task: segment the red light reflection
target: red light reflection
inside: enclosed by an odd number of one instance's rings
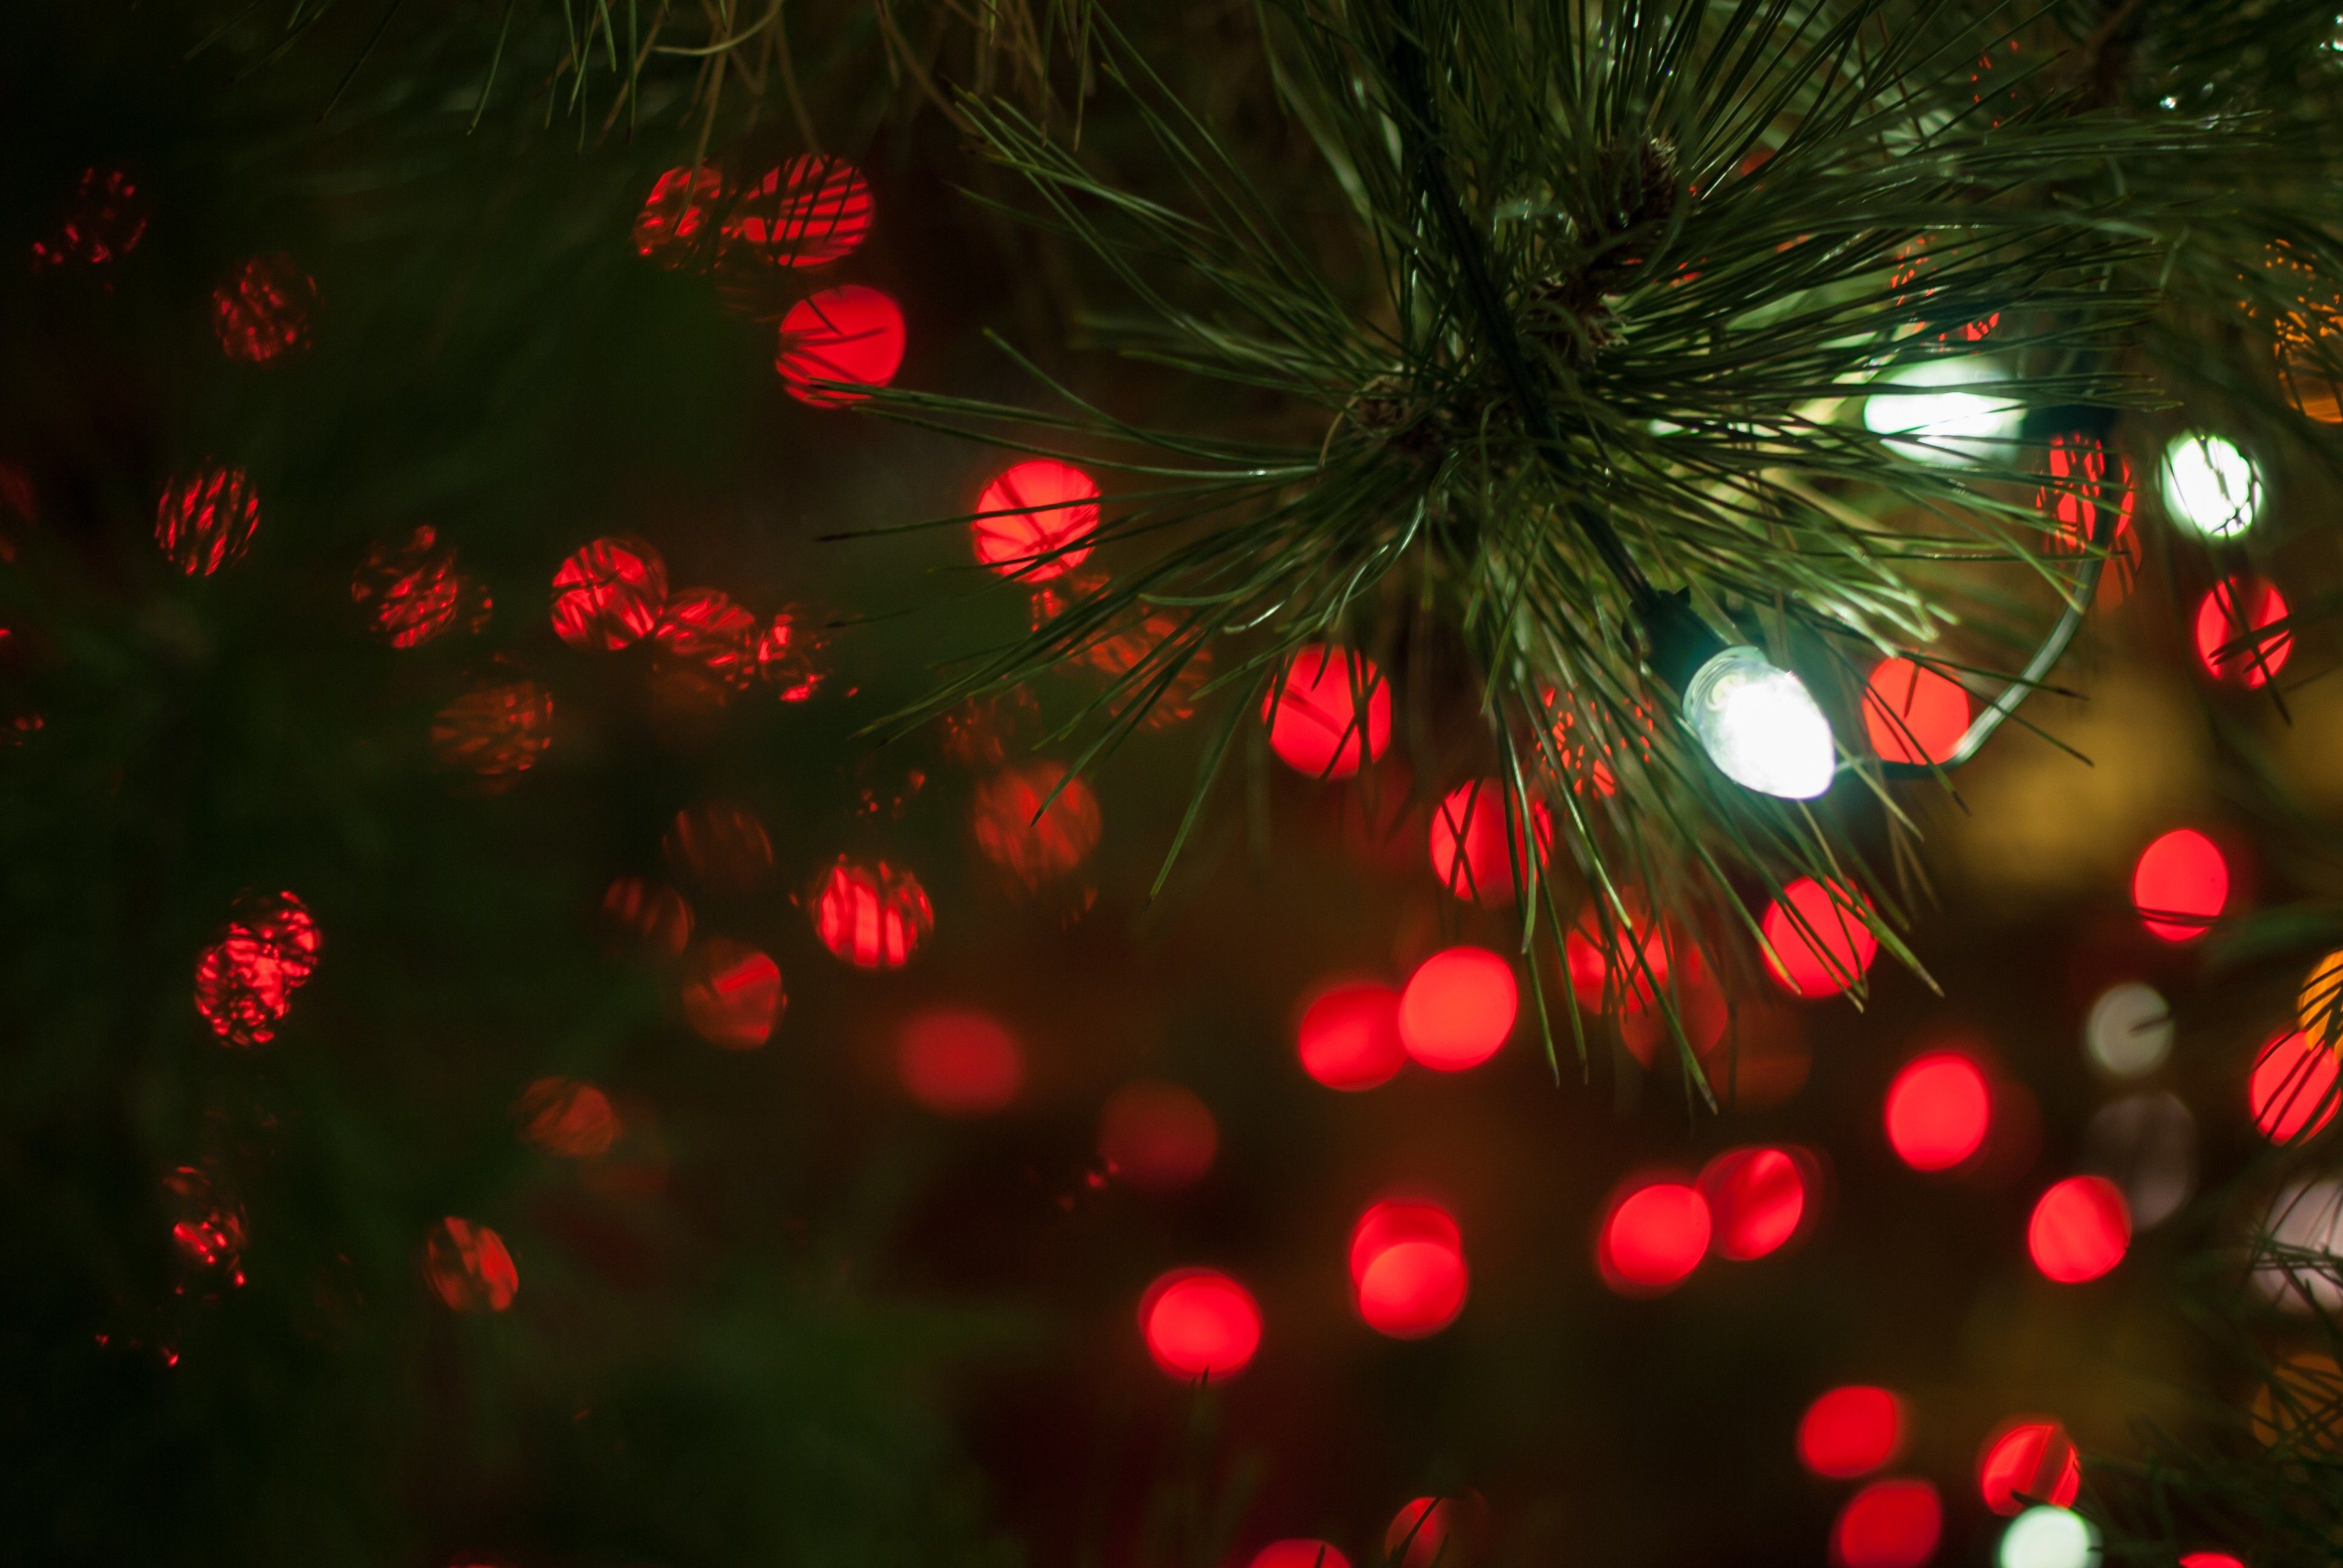
[[[805,155],[769,171],[745,193],[725,227],[725,239],[777,266],[799,269],[828,266],[855,250],[868,236],[874,214],[870,190],[860,170],[841,157]]]
[[[1806,1181],[1797,1157],[1780,1148],[1760,1147],[1729,1150],[1710,1160],[1694,1183],[1706,1203],[1712,1219],[1712,1247],[1718,1256],[1733,1261],[1755,1261],[1780,1250],[1797,1235],[1807,1214]]]
[[[560,564],[552,579],[551,625],[558,637],[570,647],[614,651],[652,634],[669,597],[665,561],[652,546],[636,538],[614,537],[597,539],[576,550]]]
[[[1999,1515],[2012,1516],[2038,1503],[2065,1508],[2078,1496],[2082,1475],[2079,1456],[2062,1425],[2045,1417],[2016,1418],[1996,1430],[1981,1450],[1977,1473],[1981,1497],[1986,1506]]]
[[[1024,1079],[1023,1054],[1015,1037],[996,1020],[977,1011],[939,1009],[919,1014],[906,1023],[899,1038],[898,1065],[905,1090],[917,1103],[939,1114],[955,1117],[978,1117],[997,1112],[1014,1101]]]
[[[1263,704],[1272,749],[1285,764],[1314,779],[1342,779],[1355,775],[1363,761],[1381,758],[1388,743],[1391,725],[1391,691],[1373,661],[1362,655],[1312,643],[1298,650],[1286,668],[1284,681]],[[1364,713],[1358,706],[1363,695]]]
[[[590,1158],[608,1152],[621,1133],[621,1124],[606,1093],[596,1085],[567,1077],[550,1076],[537,1078],[525,1088],[511,1110],[522,1141],[547,1153],[572,1159]]]
[[[458,1312],[503,1312],[510,1306],[518,1291],[518,1271],[502,1238],[494,1229],[450,1215],[436,1225],[426,1243],[424,1264],[427,1278],[434,1292],[449,1309]]]
[[[976,559],[1001,574],[1032,583],[1057,578],[1081,566],[1091,553],[1089,542],[1099,526],[1098,486],[1084,470],[1059,460],[1042,458],[1016,463],[991,479],[981,491],[975,509],[980,515],[970,524]]]
[[[615,879],[605,893],[601,910],[607,931],[628,945],[638,945],[647,950],[670,959],[680,956],[689,942],[694,923],[690,904],[676,890],[635,875]]]
[[[550,690],[533,679],[518,677],[484,684],[453,699],[435,719],[428,739],[432,753],[442,767],[468,771],[491,783],[507,783],[537,765],[553,742],[554,703]]]
[[[260,518],[257,494],[243,469],[208,465],[166,486],[158,503],[156,535],[159,547],[175,566],[190,576],[210,576],[240,559],[251,546]]]
[[[973,810],[973,832],[980,852],[1031,890],[1075,870],[1097,846],[1103,828],[1097,798],[1085,779],[1069,777],[1065,764],[1045,759],[1005,769],[977,785]]]
[[[1149,1191],[1169,1191],[1194,1183],[1211,1168],[1218,1151],[1217,1124],[1208,1106],[1192,1091],[1174,1084],[1144,1080],[1123,1086],[1109,1098],[1101,1109],[1097,1150],[1108,1173]]]
[[[900,309],[890,296],[868,286],[851,285],[821,291],[794,304],[782,319],[776,367],[791,396],[815,407],[840,407],[867,397],[868,389],[890,383],[900,363],[905,345],[905,325]]]
[[[317,283],[282,253],[244,259],[213,292],[213,326],[226,357],[255,365],[271,362],[307,347],[317,295]]]
[[[457,622],[463,587],[453,548],[442,542],[432,526],[421,525],[400,545],[379,541],[372,545],[353,575],[350,593],[370,635],[396,648],[414,648],[442,635]]]
[[[732,1050],[749,1050],[765,1044],[787,1003],[779,965],[762,951],[728,938],[709,938],[697,945],[688,963],[680,994],[686,1017],[692,1029],[710,1043]]]
[[[842,856],[825,874],[813,898],[812,917],[817,936],[836,957],[864,969],[897,968],[908,963],[934,929],[933,910],[926,892],[914,873],[880,859],[863,863]]]

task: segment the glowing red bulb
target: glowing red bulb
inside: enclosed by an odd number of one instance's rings
[[[1291,768],[1316,779],[1342,779],[1355,774],[1364,761],[1380,758],[1388,743],[1391,725],[1391,690],[1374,663],[1364,656],[1313,643],[1298,650],[1287,667],[1282,685],[1264,702],[1272,750]]]
[[[980,852],[1030,890],[1075,870],[1098,845],[1102,830],[1101,812],[1095,794],[1085,779],[1069,776],[1064,763],[1044,759],[1005,769],[977,785],[973,810],[973,833]]]
[[[1433,869],[1452,894],[1488,907],[1510,903],[1516,898],[1516,859],[1523,856],[1514,807],[1496,779],[1473,781],[1448,792],[1435,811],[1430,832],[1430,852]],[[1551,819],[1544,804],[1533,801],[1530,808],[1538,859],[1542,861],[1552,842]]]
[[[2258,1132],[2273,1142],[2287,1143],[2309,1137],[2323,1129],[2336,1116],[2338,1060],[2336,1051],[2318,1045],[2300,1030],[2284,1032],[2269,1041],[2258,1056],[2249,1079],[2248,1101]]]
[[[2256,689],[2268,683],[2285,665],[2291,652],[2291,630],[2269,630],[2288,617],[2288,605],[2276,586],[2258,577],[2234,577],[2216,584],[2200,600],[2195,622],[2195,642],[2203,666],[2213,677]]]
[[[929,1110],[950,1117],[978,1117],[997,1112],[1012,1103],[1024,1080],[1023,1054],[1015,1038],[998,1020],[979,1012],[942,1009],[920,1014],[906,1023],[899,1040],[898,1062],[903,1085],[912,1099]]]
[[[1354,1091],[1371,1089],[1389,1081],[1405,1062],[1407,1054],[1399,1031],[1400,994],[1386,986],[1368,981],[1340,984],[1318,994],[1303,1010],[1297,1030],[1297,1050],[1305,1071],[1315,1081],[1333,1089]]]
[[[890,296],[863,286],[850,285],[818,292],[794,304],[782,319],[776,366],[790,395],[815,407],[840,407],[867,398],[870,390],[890,383],[900,363],[906,344],[902,313]]]
[[[1603,1224],[1598,1243],[1598,1265],[1606,1282],[1624,1293],[1648,1294],[1670,1290],[1692,1273],[1710,1248],[1712,1222],[1706,1201],[1695,1188],[1680,1182],[1658,1181],[1637,1188],[1616,1201]]]
[[[2133,880],[2133,900],[2149,933],[2167,942],[2187,942],[2202,936],[2227,904],[2229,888],[2228,869],[2219,849],[2203,833],[2183,828],[2164,834],[2149,845],[2137,860]]]
[[[880,859],[866,863],[841,857],[825,875],[813,898],[812,917],[817,936],[836,957],[865,970],[897,968],[908,963],[932,931],[935,917],[928,895],[914,874]]]
[[[1345,1555],[1328,1543],[1312,1538],[1292,1538],[1270,1543],[1251,1559],[1249,1568],[1352,1568]]]
[[[1835,1568],[1918,1568],[1935,1555],[1942,1533],[1942,1508],[1935,1487],[1926,1481],[1900,1478],[1873,1482],[1849,1498],[1833,1524],[1830,1555]]]
[[[1393,1199],[1373,1204],[1360,1219],[1353,1232],[1349,1262],[1354,1303],[1363,1319],[1378,1332],[1399,1339],[1423,1338],[1446,1327],[1462,1312],[1469,1291],[1469,1274],[1463,1254],[1460,1230],[1451,1213],[1434,1203]]]
[[[250,548],[259,522],[257,492],[242,468],[206,466],[166,486],[158,503],[156,533],[157,543],[173,564],[188,576],[209,576],[239,560]]]
[[[2242,1560],[2231,1554],[2216,1551],[2200,1551],[2183,1554],[2178,1561],[2178,1568],[2247,1568]]]
[[[971,529],[976,559],[1004,576],[1032,583],[1058,578],[1080,566],[1091,556],[1090,541],[1099,527],[1098,486],[1084,470],[1056,459],[1040,458],[1016,463],[991,479],[980,494]]]
[[[2078,1495],[2081,1483],[2080,1457],[2061,1424],[2044,1418],[2021,1418],[2004,1424],[1986,1442],[1979,1458],[1978,1475],[1979,1493],[1986,1506],[1997,1514],[2014,1515],[2038,1503],[2065,1508]]]
[[[1225,1379],[1242,1372],[1258,1352],[1262,1331],[1262,1316],[1252,1294],[1228,1275],[1205,1269],[1187,1269],[1167,1273],[1154,1282],[1143,1295],[1138,1317],[1148,1349],[1161,1369],[1179,1380]]]
[[[699,944],[688,965],[680,996],[686,1017],[693,1030],[708,1041],[727,1050],[748,1050],[765,1044],[787,1003],[779,965],[764,952],[729,939],[711,938]]]
[[[1511,964],[1498,954],[1478,947],[1462,946],[1434,953],[1417,967],[1402,994],[1396,1023],[1406,1053],[1421,1065],[1441,1071],[1463,1070],[1489,1059],[1503,1045],[1514,1024],[1518,1001],[1517,985]]]
[[[1172,1083],[1143,1081],[1124,1086],[1108,1099],[1101,1110],[1097,1147],[1101,1161],[1111,1174],[1147,1191],[1172,1191],[1192,1184],[1208,1171],[1218,1151],[1217,1123],[1205,1103],[1190,1091]]]
[[[1811,879],[1801,879],[1790,884],[1766,911],[1760,929],[1771,950],[1766,956],[1767,968],[1777,982],[1795,994],[1811,999],[1850,990],[1869,968],[1877,951],[1877,939],[1863,920],[1850,895]]]
[[[1892,657],[1875,666],[1868,678],[1863,708],[1866,733],[1876,753],[1886,762],[1907,763],[1940,763],[1951,755],[1970,724],[1970,699],[1965,689],[1953,679],[1906,658]]]
[[[562,562],[553,577],[552,626],[558,636],[572,648],[608,650],[621,648],[651,634],[666,605],[669,589],[665,561],[649,543],[634,538],[604,538],[580,548]]]
[[[1816,1475],[1833,1479],[1852,1479],[1877,1470],[1895,1459],[1904,1435],[1902,1402],[1889,1390],[1862,1384],[1834,1388],[1817,1398],[1802,1416],[1795,1439],[1800,1462]]]
[[[460,1312],[502,1312],[511,1305],[518,1290],[518,1271],[501,1236],[493,1229],[454,1215],[442,1220],[427,1240],[424,1262],[426,1277],[437,1297],[451,1310]]]
[[[1384,1547],[1391,1568],[1461,1568],[1467,1555],[1463,1547],[1463,1517],[1455,1498],[1418,1497],[1400,1508],[1385,1532]]]
[[[1712,1246],[1719,1257],[1736,1261],[1758,1260],[1782,1248],[1796,1235],[1807,1211],[1805,1182],[1796,1158],[1780,1148],[1746,1148],[1727,1151],[1707,1162],[1694,1183],[1706,1203],[1712,1219]]]
[[[2120,1190],[2111,1181],[2098,1176],[2079,1176],[2059,1181],[2042,1193],[2029,1219],[2027,1247],[2034,1263],[2048,1279],[2064,1283],[2082,1282],[2109,1272],[2122,1259],[2128,1248],[2131,1228],[2128,1208]]]
[[[316,968],[322,940],[316,921],[301,900],[288,891],[273,895],[241,897],[218,939],[198,955],[194,991],[195,1008],[224,1044],[244,1049],[267,1043],[289,1009],[293,992],[309,979]]]
[[[873,202],[868,184],[859,170],[841,157],[805,155],[767,173],[745,192],[725,227],[725,239],[779,266],[801,269],[826,266],[854,251],[867,236],[873,218]]]
[[[1890,1085],[1885,1102],[1885,1123],[1889,1142],[1899,1158],[1917,1171],[1946,1171],[1966,1161],[1983,1145],[1990,1124],[1991,1095],[1985,1075],[1975,1060],[1956,1052],[1935,1052],[1919,1057],[1906,1066]]]

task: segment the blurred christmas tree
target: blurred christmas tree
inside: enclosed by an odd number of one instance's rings
[[[2096,1553],[2323,1562],[2332,1535],[2334,1004],[2330,651],[2343,103],[2336,18],[2298,5],[2080,0],[2023,7],[1906,0],[1367,1],[1094,8],[1078,0],[403,6],[219,0],[156,13],[25,6],[0,64],[0,692],[8,1205],[5,1539],[11,1560],[100,1563],[1452,1564],[1591,1559],[2081,1567]]]

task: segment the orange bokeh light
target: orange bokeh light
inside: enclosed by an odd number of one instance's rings
[[[870,389],[889,385],[900,367],[906,342],[904,317],[894,298],[879,290],[857,284],[824,290],[796,302],[782,318],[776,367],[791,396],[816,407],[839,407],[866,398]]]
[[[872,223],[874,206],[870,187],[860,170],[841,157],[817,155],[798,156],[784,166],[770,169],[743,194],[724,227],[725,240],[775,266],[800,270],[829,265],[850,254],[865,240]]]
[[[1399,994],[1391,988],[1373,981],[1337,984],[1317,994],[1303,1009],[1297,1029],[1297,1053],[1305,1070],[1316,1082],[1349,1092],[1372,1089],[1392,1079],[1408,1058],[1398,1030]]]
[[[1099,527],[1098,485],[1083,469],[1056,459],[1038,458],[1016,463],[990,479],[979,496],[971,533],[976,559],[1004,576],[1032,583],[1057,578],[1081,566],[1091,555],[1090,541]]]
[[[817,936],[835,957],[865,970],[899,968],[910,961],[934,930],[933,908],[924,889],[913,872],[881,859],[864,862],[842,856],[824,875],[812,899],[812,920]]]
[[[317,293],[316,282],[284,254],[250,257],[237,264],[213,295],[213,326],[226,357],[256,365],[272,362],[307,347]]]
[[[241,467],[207,466],[173,481],[164,488],[158,503],[156,530],[156,542],[172,563],[188,576],[210,576],[240,559],[250,548],[259,522],[259,502],[252,483]]]
[[[2339,1067],[2337,1052],[2319,1046],[2298,1030],[2278,1034],[2258,1054],[2248,1082],[2248,1101],[2258,1132],[2273,1142],[2288,1143],[2314,1135],[2331,1121],[2337,1111],[2336,1084]]]
[[[687,1021],[706,1041],[729,1050],[747,1050],[764,1045],[785,1008],[786,997],[779,968],[767,953],[738,941],[721,937],[706,939],[696,946],[688,962],[681,988],[681,1000]]]
[[[628,536],[598,538],[577,549],[559,565],[552,579],[551,624],[559,638],[574,648],[615,651],[649,636],[659,622],[668,597],[668,575],[662,557],[649,543]]]
[[[1776,981],[1795,995],[1807,998],[1829,996],[1848,990],[1866,972],[1877,951],[1877,939],[1857,912],[1855,901],[1845,892],[1812,879],[1801,879],[1789,884],[1765,914],[1760,929],[1771,950],[1765,955],[1767,969]]]
[[[1197,1095],[1177,1084],[1144,1080],[1122,1086],[1101,1107],[1096,1151],[1109,1174],[1148,1191],[1172,1191],[1195,1182],[1211,1168],[1218,1151],[1218,1127],[1210,1109]]]
[[[2180,829],[2161,835],[2141,853],[2133,878],[2133,900],[2148,931],[2161,940],[2180,944],[2201,937],[2227,905],[2230,878],[2224,857],[2209,838],[2193,829]]]
[[[1867,680],[1863,705],[1864,722],[1870,743],[1884,761],[1905,764],[1942,762],[1952,754],[1971,723],[1971,700],[1966,689],[1956,681],[1907,658],[1890,658],[1875,666]]]
[[[424,1263],[427,1280],[437,1295],[451,1310],[460,1312],[501,1312],[510,1307],[518,1291],[518,1271],[501,1236],[492,1229],[459,1217],[447,1216],[434,1228],[426,1243]]]
[[[2291,653],[2292,632],[2283,628],[2270,630],[2289,615],[2289,607],[2278,587],[2258,576],[2237,576],[2217,582],[2199,601],[2194,625],[2195,644],[2204,668],[2213,677],[2251,689],[2264,686],[2283,668]]]
[[[1833,1568],[1918,1568],[1934,1555],[1942,1534],[1942,1506],[1935,1487],[1924,1480],[1895,1478],[1871,1483],[1847,1499],[1833,1525],[1830,1546]]]
[[[1024,1081],[1024,1055],[1015,1037],[994,1018],[970,1010],[944,1009],[921,1012],[906,1022],[899,1038],[897,1060],[901,1081],[908,1094],[922,1107],[945,1116],[970,1118],[995,1113],[1013,1102]]]
[[[1885,1095],[1884,1117],[1887,1139],[1897,1156],[1915,1170],[1932,1171],[1948,1170],[1967,1161],[1984,1143],[1991,1120],[1991,1093],[1984,1072],[1973,1060],[1957,1052],[1939,1051],[1916,1058],[1896,1075]]]
[[[1713,1224],[1706,1201],[1695,1188],[1679,1181],[1649,1182],[1626,1192],[1614,1203],[1600,1230],[1597,1249],[1598,1267],[1607,1284],[1625,1294],[1654,1294],[1672,1289],[1693,1272],[1709,1249]]]
[[[1510,903],[1517,897],[1515,859],[1522,857],[1517,816],[1499,780],[1492,779],[1473,780],[1447,792],[1435,811],[1430,830],[1430,858],[1434,873],[1452,894],[1488,907]],[[1553,833],[1550,815],[1543,803],[1532,801],[1529,809],[1540,862],[1551,848]]]
[[[1518,990],[1512,965],[1503,957],[1481,947],[1459,946],[1433,954],[1416,968],[1401,996],[1397,1020],[1399,1034],[1407,1055],[1423,1066],[1443,1071],[1461,1070],[1477,1065],[1496,1053],[1512,1032],[1518,1007]]]
[[[572,1159],[590,1158],[608,1152],[620,1135],[621,1124],[606,1092],[592,1084],[558,1075],[537,1078],[524,1089],[512,1110],[522,1141],[548,1153]]]
[[[1269,724],[1271,748],[1285,764],[1314,779],[1342,779],[1354,775],[1364,761],[1380,759],[1388,744],[1391,726],[1391,691],[1373,661],[1363,655],[1312,643],[1298,650],[1286,668],[1282,683],[1264,702],[1263,714]]]
[[[1980,1496],[1985,1505],[1996,1514],[2012,1516],[2038,1503],[2064,1508],[2074,1502],[2081,1487],[2081,1466],[2077,1450],[2061,1424],[2046,1418],[2023,1417],[2006,1422],[1990,1435],[1980,1452],[1977,1473]]]
[[[1781,1249],[1796,1237],[1808,1211],[1806,1181],[1796,1157],[1781,1148],[1754,1147],[1725,1151],[1706,1163],[1694,1183],[1708,1207],[1712,1221],[1712,1247],[1718,1256],[1733,1261],[1756,1261]]]
[[[2131,1231],[2129,1210],[2120,1189],[2105,1178],[2087,1175],[2066,1179],[2049,1187],[2037,1201],[2029,1220],[2026,1241],[2030,1258],[2046,1277],[2059,1283],[2077,1283],[2097,1278],[2114,1269],[2127,1251]]]
[[[1074,870],[1097,848],[1103,826],[1097,797],[1085,779],[1069,776],[1064,763],[1043,759],[1004,769],[977,785],[972,813],[974,838],[980,853],[1031,890]]]
[[[1242,1372],[1258,1351],[1262,1328],[1260,1312],[1251,1293],[1228,1275],[1207,1269],[1181,1269],[1160,1277],[1145,1291],[1138,1316],[1149,1353],[1167,1374],[1182,1381],[1225,1379]]]
[[[1370,1206],[1353,1228],[1348,1259],[1355,1307],[1363,1320],[1377,1332],[1396,1339],[1421,1339],[1447,1327],[1463,1310],[1469,1290],[1469,1274],[1463,1254],[1461,1231],[1453,1215],[1437,1204],[1417,1200],[1387,1200]]]
[[[1869,1473],[1892,1462],[1901,1446],[1904,1434],[1902,1401],[1889,1390],[1869,1385],[1850,1385],[1832,1389],[1817,1398],[1803,1414],[1796,1434],[1796,1449],[1801,1462],[1812,1473],[1830,1479],[1850,1479]]]

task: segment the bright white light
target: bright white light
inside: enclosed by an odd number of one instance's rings
[[[1688,684],[1683,699],[1683,718],[1719,769],[1752,790],[1789,799],[1811,799],[1827,790],[1835,774],[1835,750],[1828,721],[1800,678],[1775,667],[1755,646],[1738,645],[1723,649],[1703,664]]]
[[[2174,437],[2166,449],[2161,467],[2161,487],[2167,513],[2175,520],[2210,538],[2227,538],[2245,532],[2258,518],[2262,504],[2262,482],[2258,466],[2234,444],[2221,436],[2201,432],[2187,432]]]
[[[2099,1558],[2097,1530],[2079,1515],[2061,1507],[2036,1506],[2017,1514],[2003,1535],[1998,1553],[1999,1568],[2090,1568]]]
[[[2102,1071],[2114,1078],[2137,1078],[2156,1070],[2168,1056],[2175,1032],[2167,1003],[2155,990],[2143,983],[2128,980],[2107,989],[2092,1005],[2084,1026],[2084,1043],[2087,1058]]]
[[[1875,385],[1900,390],[1875,392],[1865,399],[1862,417],[1867,429],[1897,441],[1902,454],[1933,464],[1972,462],[1991,456],[1993,447],[2016,437],[2024,408],[2010,397],[1999,365],[1984,355],[1920,361],[1886,373]]]

